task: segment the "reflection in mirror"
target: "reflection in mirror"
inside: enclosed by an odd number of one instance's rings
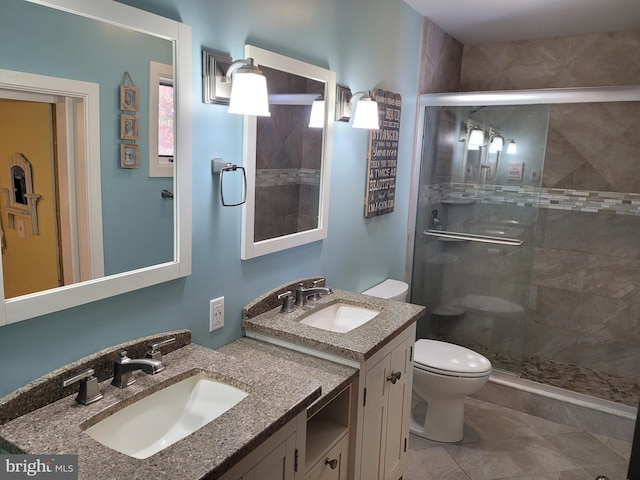
[[[265,75],[269,92],[270,117],[245,117],[245,164],[248,188],[247,201],[243,208],[243,229],[242,260],[326,238],[327,233],[331,138],[335,89],[335,74],[328,70],[248,45],[244,56],[253,58]],[[324,98],[324,111],[320,128],[309,126],[313,102]]]
[[[318,228],[318,213],[320,194],[320,175],[322,164],[322,150],[323,128],[309,128],[312,102],[320,95],[324,95],[325,83],[264,66],[262,70],[269,84],[271,117],[257,117],[255,184],[255,199],[254,240],[256,242]]]
[[[0,313],[0,325],[63,309],[190,274],[190,146],[180,139],[190,137],[190,27],[116,2],[97,0],[91,3],[68,0],[4,0],[0,28],[0,42],[13,47],[0,56],[0,188],[8,192],[0,198],[15,196],[15,185],[10,183],[8,161],[18,153],[32,165],[38,217],[36,234],[32,215],[14,212],[12,220],[4,207],[1,211],[3,291],[6,302]],[[151,130],[163,130],[152,107],[154,65],[161,65],[161,80],[176,83],[170,87],[182,121],[171,127],[170,149],[161,175],[152,176],[148,162],[161,143],[157,132],[155,145],[149,142]],[[128,73],[138,89],[137,109],[121,112],[119,93],[124,71]],[[121,143],[134,144],[138,149],[139,168],[120,168]],[[123,113],[135,128],[121,133]]]

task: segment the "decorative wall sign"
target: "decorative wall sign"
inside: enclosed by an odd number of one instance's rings
[[[395,204],[395,185],[396,179],[400,124],[401,98],[400,94],[380,89],[376,89],[371,94],[378,104],[378,109],[380,128],[376,130],[371,130],[368,156],[366,193],[365,200],[365,219],[393,212]]]
[[[508,165],[507,176],[507,180],[517,180],[519,181],[523,179],[524,163],[522,162],[509,162]]]

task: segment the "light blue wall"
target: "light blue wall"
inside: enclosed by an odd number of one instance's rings
[[[193,26],[193,272],[190,277],[1,328],[0,333],[0,396],[59,366],[110,345],[156,332],[182,328],[192,329],[194,342],[215,348],[241,337],[241,307],[262,293],[285,282],[313,275],[325,275],[330,286],[360,291],[388,277],[402,278],[415,119],[416,95],[422,18],[401,0],[280,0],[267,2],[255,0],[127,0],[122,2],[173,18]],[[202,46],[231,54],[235,59],[242,56],[245,42],[335,70],[338,83],[349,87],[354,91],[379,87],[401,93],[403,100],[395,213],[368,220],[363,219],[368,133],[338,122],[334,129],[330,203],[329,237],[324,241],[246,261],[240,261],[241,209],[221,207],[216,179],[210,176],[210,159],[218,156],[235,163],[242,163],[242,118],[226,113],[226,107],[202,104],[200,60]],[[213,333],[208,332],[208,299],[225,295],[225,328]]]

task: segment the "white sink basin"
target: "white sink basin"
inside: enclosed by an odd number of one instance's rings
[[[364,324],[379,314],[379,311],[342,303],[337,303],[328,306],[300,320],[300,323],[329,331],[343,333],[347,332]]]
[[[86,433],[102,444],[112,449],[135,458],[144,459],[160,451],[196,431],[224,413],[246,397],[247,393],[239,389],[198,374],[169,386],[144,398],[121,410],[87,429]]]

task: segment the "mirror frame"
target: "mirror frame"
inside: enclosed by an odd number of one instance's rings
[[[256,156],[257,116],[244,116],[243,142],[244,162],[247,180],[247,196],[242,208],[242,228],[241,259],[244,260],[287,249],[325,239],[328,231],[329,198],[333,124],[335,108],[336,76],[333,71],[249,45],[245,45],[245,58],[253,58],[257,66],[264,66],[325,83],[325,120],[322,147],[322,162],[320,178],[321,180],[317,228],[256,242],[254,237]]]
[[[191,27],[172,20],[116,2],[105,0],[88,2],[84,0],[24,0],[34,3],[86,17],[168,40],[174,45],[174,81],[179,86],[176,90],[176,170],[174,180],[175,193],[173,203],[175,224],[174,233],[174,260],[169,262],[18,297],[5,299],[3,284],[0,290],[0,326],[5,325],[110,297],[186,276],[191,273],[191,71]],[[0,279],[3,279],[2,266],[0,261]],[[92,126],[88,125],[87,132],[92,131]]]

